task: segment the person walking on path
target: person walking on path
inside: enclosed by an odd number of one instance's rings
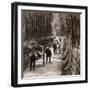
[[[32,51],[31,55],[29,55],[30,57],[30,72],[32,69],[35,70],[35,66],[36,58],[35,51]]]
[[[46,65],[49,59],[49,63],[51,63],[51,58],[52,54],[50,48],[48,46],[45,51],[46,55]]]
[[[57,52],[57,44],[55,42],[53,45],[53,51],[55,55]]]

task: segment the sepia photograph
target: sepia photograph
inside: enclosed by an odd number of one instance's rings
[[[12,67],[12,85],[15,86],[29,86],[46,85],[63,84],[74,83],[78,83],[87,82],[87,32],[87,7],[62,5],[49,4],[45,4],[25,3],[13,3],[12,6],[12,29],[13,31],[12,36],[13,42],[12,46],[13,50]]]
[[[65,13],[63,12],[37,11],[23,10],[21,11],[22,15],[22,30],[21,28],[22,34],[22,57],[23,62],[22,73],[22,78],[26,78],[37,77],[54,76],[71,75],[80,75],[80,13]]]

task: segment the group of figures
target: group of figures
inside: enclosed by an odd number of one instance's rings
[[[64,38],[62,39],[58,40],[60,41],[56,40],[55,41],[53,45],[53,50],[54,54],[63,54],[63,52],[66,47],[66,42]]]
[[[52,53],[49,47],[46,47],[45,49],[42,49],[42,52],[37,52],[36,50],[33,49],[31,54],[28,55],[30,56],[30,72],[31,70],[35,70],[35,64],[37,59],[38,60],[38,59],[42,58],[42,61],[43,61],[43,65],[45,65],[45,61],[46,61],[46,65],[48,61],[49,63],[51,63],[51,56],[52,56]],[[46,60],[45,60],[46,59]]]
[[[33,48],[31,53],[29,54],[30,60],[30,71],[33,70],[35,70],[35,66],[37,66],[35,64],[38,59],[42,59],[43,63],[43,65],[47,64],[48,62],[51,63],[52,61],[51,62],[52,52],[54,54],[58,54],[62,53],[62,46],[57,42],[59,41],[56,41],[52,43],[54,44],[50,47],[44,47],[43,45],[41,51],[34,50],[36,49],[34,48]],[[53,48],[53,51],[50,49]]]

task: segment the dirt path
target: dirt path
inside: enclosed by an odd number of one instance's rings
[[[36,69],[32,71],[28,71],[31,69],[27,68],[24,73],[24,78],[28,78],[31,77],[29,78],[37,77],[50,76],[60,76],[61,75],[61,71],[62,61],[59,59],[60,55],[58,54],[53,55],[55,54],[53,54],[51,59],[52,63],[49,63],[49,61],[46,65],[45,63],[45,66],[43,66],[42,61],[42,59],[39,59],[36,63]],[[51,50],[52,50],[52,49],[51,48]]]

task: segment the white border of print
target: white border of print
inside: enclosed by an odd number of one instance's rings
[[[44,7],[29,6],[18,6],[18,84],[23,84],[42,83],[53,82],[57,82],[70,81],[74,81],[85,80],[85,10],[81,9],[83,10],[79,9],[61,8]],[[29,79],[22,79],[21,76],[21,12],[22,8],[24,10],[37,10],[48,11],[52,11],[67,12],[72,12],[81,13],[80,16],[80,46],[81,44],[80,49],[80,63],[81,61],[80,66],[81,64],[80,69],[80,75],[70,75],[57,77],[55,78],[56,77],[53,78],[45,77],[45,79],[41,78]]]

